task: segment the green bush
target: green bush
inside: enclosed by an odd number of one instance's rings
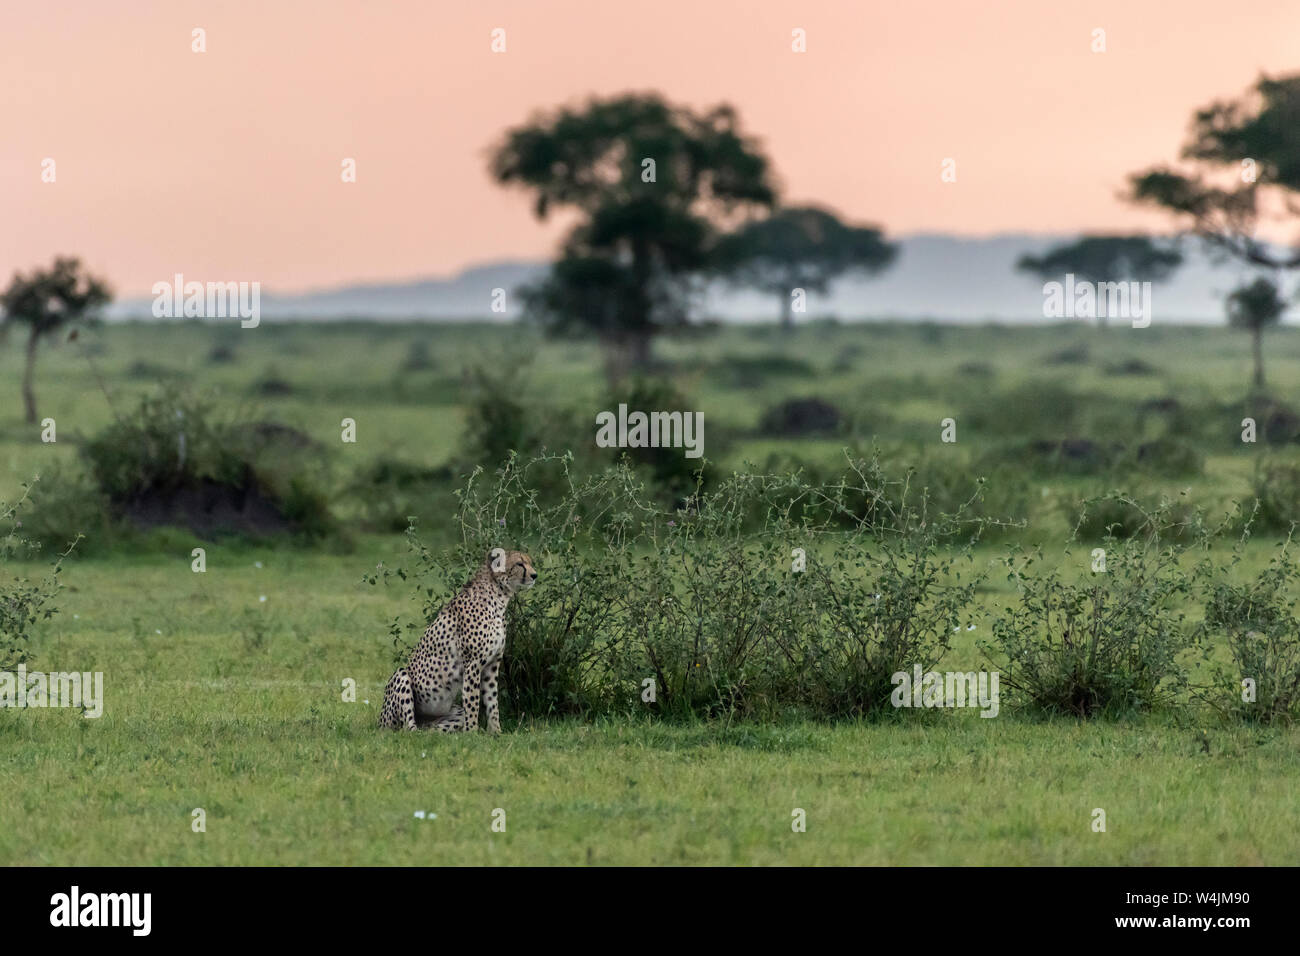
[[[68,479],[69,495],[85,490],[89,501],[105,502],[114,517],[138,518],[142,524],[192,520],[201,523],[217,503],[233,512],[252,508],[240,526],[228,529],[261,533],[287,529],[315,538],[338,530],[328,507],[326,466],[317,444],[300,432],[277,423],[258,422],[245,412],[223,410],[217,401],[177,387],[167,387],[142,399],[134,414],[121,416],[80,448],[90,482],[89,487]],[[196,531],[217,530],[195,526]]]
[[[1279,547],[1267,568],[1248,583],[1234,582],[1232,572],[1243,556],[1241,547],[1249,536],[1244,536],[1228,567],[1204,564],[1202,585],[1205,609],[1202,629],[1211,684],[1198,688],[1198,696],[1226,715],[1255,723],[1288,723],[1300,715],[1300,621],[1293,610],[1299,596],[1300,568],[1293,555],[1294,545],[1290,535]],[[1207,659],[1218,639],[1226,645],[1232,665]],[[1253,696],[1245,692],[1243,680],[1253,681]]]
[[[1177,439],[1165,437],[1142,443],[1130,450],[1121,463],[1121,467],[1164,477],[1182,477],[1202,474],[1204,465],[1204,456],[1192,446]]]
[[[573,473],[584,475],[599,473],[613,462],[626,459],[644,475],[665,504],[678,503],[702,486],[705,458],[687,458],[682,447],[600,448],[596,445],[595,409],[616,412],[619,404],[627,404],[629,411],[679,411],[689,414],[693,404],[663,378],[638,377],[583,410],[526,399],[522,373],[512,366],[492,371],[477,369],[470,372],[467,422],[463,441],[467,459],[462,465],[465,473],[476,467],[497,469],[513,455],[529,463],[535,493],[550,502],[569,494],[570,480],[553,466],[562,459],[550,453],[563,452]],[[714,456],[725,447],[726,437],[714,429],[705,434],[708,453]]]
[[[504,363],[497,371],[478,366],[466,372],[467,412],[463,444],[470,468],[475,466],[494,467],[510,458],[512,453],[529,456],[539,453],[546,442],[543,428],[549,416],[539,412],[535,405],[524,407],[522,373],[514,364]]]
[[[1074,536],[1081,541],[1097,542],[1110,538],[1125,540],[1143,537],[1171,542],[1190,543],[1206,533],[1203,515],[1190,502],[1165,500],[1152,504],[1121,493],[1111,492],[1084,499],[1078,506],[1074,522]]]
[[[989,451],[978,460],[977,467],[988,469],[997,467],[1014,468],[1039,476],[1052,476],[1104,475],[1110,472],[1123,455],[1123,448],[1116,443],[1096,441],[1086,438],[1071,437],[1064,439],[1034,439],[1004,444]]]
[[[62,587],[59,578],[63,553],[54,561],[44,579],[35,581],[12,571],[10,561],[15,558],[30,556],[34,549],[24,530],[21,515],[27,505],[29,486],[25,486],[23,496],[14,504],[0,503],[0,568],[4,568],[0,581],[0,670],[9,670],[30,660],[30,640],[33,630],[41,621],[50,619],[59,610],[54,602]]]
[[[1259,530],[1289,531],[1300,519],[1300,466],[1283,463],[1272,463],[1258,466],[1253,475],[1251,485],[1253,512],[1252,526]]]
[[[1160,546],[1153,537],[1123,541],[1111,537],[1100,555],[1092,553],[1086,566],[1091,569],[1104,560],[1104,570],[1093,570],[1077,579],[1058,568],[1039,570],[1041,556],[1014,555],[1007,561],[1008,577],[1017,587],[1017,596],[994,619],[991,641],[980,642],[986,654],[1001,666],[1002,683],[1017,695],[1021,704],[1045,714],[1069,714],[1081,717],[1125,714],[1169,703],[1187,683],[1180,656],[1196,642],[1178,605],[1190,592],[1189,578],[1179,563],[1184,549]],[[1156,514],[1147,522],[1156,528],[1167,520]]]
[[[409,345],[402,366],[404,372],[418,372],[437,368],[429,342],[424,339],[415,339]]]
[[[705,481],[705,457],[687,458],[683,448],[665,447],[641,447],[600,450],[615,461],[625,457],[646,473],[655,487],[662,490],[668,502],[678,503],[702,487]],[[685,416],[693,414],[694,404],[665,379],[639,376],[607,398],[602,408],[616,413],[619,404],[626,404],[629,410],[674,412],[679,411]],[[724,444],[723,437],[714,430],[706,433],[707,442],[702,446],[716,459]],[[594,424],[590,436],[580,436],[576,446],[588,445],[594,447]]]
[[[1003,435],[1020,439],[1026,436],[1052,436],[1075,433],[1082,423],[1084,411],[1092,405],[1067,388],[1052,381],[1035,381],[1007,390],[990,391],[984,388],[972,393],[969,405],[958,419],[963,427],[981,435],[996,436]]]
[[[362,526],[368,530],[377,531],[402,532],[409,526],[411,518],[428,520],[434,517],[434,507],[444,511],[447,503],[439,500],[449,494],[452,470],[446,466],[431,468],[388,456],[382,456],[367,465],[356,474],[347,490],[348,497],[357,503]]]
[[[48,552],[61,552],[80,539],[77,549],[80,554],[92,554],[102,550],[121,538],[124,530],[112,517],[108,498],[99,488],[84,468],[75,463],[71,465],[57,464],[49,468],[32,487],[22,521],[24,536]]]
[[[721,387],[731,389],[755,389],[763,387],[771,378],[813,378],[817,371],[805,360],[777,352],[754,356],[727,354],[708,364],[708,375]]]
[[[644,712],[668,717],[768,717],[798,714],[831,718],[881,713],[893,690],[892,675],[919,664],[928,669],[945,654],[951,634],[972,603],[979,575],[960,569],[971,560],[968,548],[948,548],[953,518],[917,509],[872,462],[859,464],[859,487],[817,487],[791,476],[737,475],[675,509],[665,509],[639,472],[622,462],[580,480],[567,473],[568,458],[547,462],[513,460],[486,483],[478,471],[459,493],[457,544],[436,550],[411,533],[411,563],[371,574],[371,583],[397,578],[414,585],[419,614],[392,624],[397,658],[404,658],[419,632],[494,546],[529,551],[541,573],[536,586],[510,605],[503,685],[516,714]],[[563,465],[570,493],[552,502],[537,495],[528,475],[539,465],[552,466]],[[881,503],[874,518],[846,531],[831,516],[849,500],[875,496]],[[794,549],[802,549],[807,566],[796,569]]]

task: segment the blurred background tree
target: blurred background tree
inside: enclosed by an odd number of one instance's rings
[[[628,94],[606,99],[593,99],[580,109],[562,108],[508,131],[491,158],[491,173],[501,184],[522,186],[535,194],[534,214],[545,220],[556,207],[574,209],[581,218],[565,238],[560,257],[545,280],[525,292],[526,309],[553,333],[583,331],[596,334],[606,346],[611,379],[648,364],[653,336],[689,322],[691,303],[719,232],[776,203],[767,159],[756,142],[741,133],[735,111],[725,104],[700,113],[668,103],[656,94]]]
[[[721,238],[715,250],[714,260],[717,273],[734,285],[751,287],[781,297],[781,326],[788,331],[793,327],[792,292],[796,289],[825,295],[833,281],[847,273],[874,275],[890,267],[897,255],[897,247],[887,242],[879,228],[849,226],[827,210],[811,206],[781,208],[767,218],[752,222]]]
[[[1300,266],[1300,247],[1279,249],[1256,234],[1261,220],[1288,221],[1300,210],[1300,74],[1276,78],[1262,77],[1238,100],[1217,102],[1194,113],[1189,137],[1180,155],[1187,165],[1182,171],[1165,165],[1135,174],[1130,178],[1130,200],[1164,209],[1212,246],[1241,261],[1258,266],[1287,269]]]
[[[1169,279],[1183,262],[1182,254],[1168,242],[1157,242],[1142,235],[1089,235],[1072,242],[1058,245],[1050,249],[1042,256],[1023,255],[1016,263],[1016,269],[1030,274],[1044,282],[1061,279],[1066,274],[1073,274],[1080,279],[1095,283],[1129,281],[1150,281],[1158,284]],[[1099,312],[1098,324],[1105,326],[1107,317]]]
[[[34,375],[38,346],[41,338],[52,338],[69,325],[85,319],[111,300],[111,291],[104,281],[85,272],[78,258],[71,257],[56,257],[50,269],[35,269],[29,274],[15,273],[7,289],[0,296],[0,307],[5,313],[5,326],[22,325],[27,326],[26,359],[22,388],[26,423],[35,424],[38,420],[34,391]]]
[[[1263,392],[1265,382],[1262,348],[1262,335],[1265,328],[1277,324],[1288,307],[1288,303],[1279,293],[1277,285],[1267,278],[1261,277],[1248,284],[1237,288],[1229,294],[1226,301],[1229,325],[1251,332],[1254,363],[1253,385],[1256,391]]]

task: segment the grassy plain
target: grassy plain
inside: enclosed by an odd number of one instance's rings
[[[360,529],[356,475],[384,456],[432,468],[459,460],[466,419],[467,367],[488,363],[517,365],[517,395],[595,411],[609,406],[598,350],[590,344],[542,341],[526,329],[461,325],[266,324],[252,331],[194,323],[111,325],[42,353],[36,386],[41,415],[58,423],[55,444],[21,421],[19,347],[0,349],[0,500],[13,500],[24,481],[76,456],[78,444],[167,378],[207,388],[317,439],[329,455],[332,504],[348,540],[325,548],[234,541],[196,542],[188,532],[169,531],[68,559],[59,614],[39,629],[30,668],[105,672],[105,716],[94,721],[61,710],[0,710],[0,864],[527,864],[748,863],[771,864],[1295,864],[1300,858],[1295,796],[1300,790],[1300,729],[1208,724],[1175,712],[1116,722],[1037,719],[1023,714],[925,713],[872,723],[658,724],[642,720],[548,720],[507,710],[504,737],[379,734],[373,725],[392,657],[387,625],[409,595],[360,583],[365,572],[404,553],[402,535]],[[877,445],[896,458],[943,456],[973,477],[994,460],[1022,475],[1027,526],[978,550],[991,563],[1015,540],[1062,558],[1080,497],[1114,487],[1145,497],[1171,496],[1220,516],[1247,493],[1260,460],[1296,463],[1296,445],[1242,444],[1239,407],[1249,375],[1249,339],[1226,329],[1031,327],[811,323],[787,340],[774,328],[728,328],[659,344],[663,371],[706,417],[706,455],[727,469],[781,455],[827,467],[841,460],[845,444]],[[1125,468],[1055,474],[1017,467],[1017,442],[1077,436],[1131,446],[1163,436],[1183,439],[1203,457],[1203,468],[1175,476]],[[837,405],[847,422],[834,438],[758,435],[762,414],[782,399],[815,395]],[[1265,340],[1270,384],[1280,401],[1300,406],[1300,331],[1282,328]],[[984,666],[976,645],[985,621],[953,649],[954,668]],[[420,521],[436,539],[450,512],[450,497],[429,500]],[[1277,534],[1251,543],[1244,571],[1262,566]],[[206,544],[208,573],[191,573],[190,548]],[[1009,591],[993,580],[983,599],[990,612]],[[940,443],[940,421],[955,418],[958,442]],[[341,419],[357,421],[358,442],[340,443]],[[207,833],[191,832],[193,809],[206,810]],[[4,570],[39,576],[39,558]],[[1092,832],[1093,809],[1106,810],[1107,832]],[[807,811],[807,832],[791,832],[795,809]],[[342,701],[343,680],[356,680],[357,702]],[[495,809],[505,810],[506,832],[492,831]]]

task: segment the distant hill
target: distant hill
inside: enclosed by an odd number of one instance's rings
[[[907,318],[965,322],[1042,320],[1042,284],[1013,270],[1014,262],[1025,252],[1037,253],[1074,237],[1013,234],[976,238],[918,233],[901,239],[900,257],[888,272],[874,280],[847,279],[837,284],[829,295],[809,298],[809,316],[832,315],[846,320],[866,318]],[[263,288],[260,307],[264,319],[288,318],[329,320],[345,318],[459,320],[508,320],[519,315],[516,288],[545,274],[545,262],[503,261],[470,268],[452,277],[358,284],[283,296]],[[1184,322],[1222,322],[1224,293],[1240,282],[1249,271],[1234,263],[1212,263],[1195,243],[1186,246],[1187,260],[1171,282],[1153,287],[1154,319]],[[773,298],[716,286],[708,291],[702,312],[730,321],[774,321],[780,306]],[[108,317],[150,317],[151,298],[115,302]],[[493,289],[507,289],[505,314],[491,312]]]

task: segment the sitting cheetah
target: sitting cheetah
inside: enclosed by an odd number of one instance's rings
[[[500,733],[497,678],[505,640],[504,614],[511,596],[534,585],[537,575],[527,554],[495,548],[474,576],[440,612],[425,632],[406,666],[398,669],[386,686],[379,727],[416,730],[417,719],[430,720],[440,732],[477,731],[480,696],[485,707],[489,732]],[[463,687],[462,706],[455,706],[456,695]]]

